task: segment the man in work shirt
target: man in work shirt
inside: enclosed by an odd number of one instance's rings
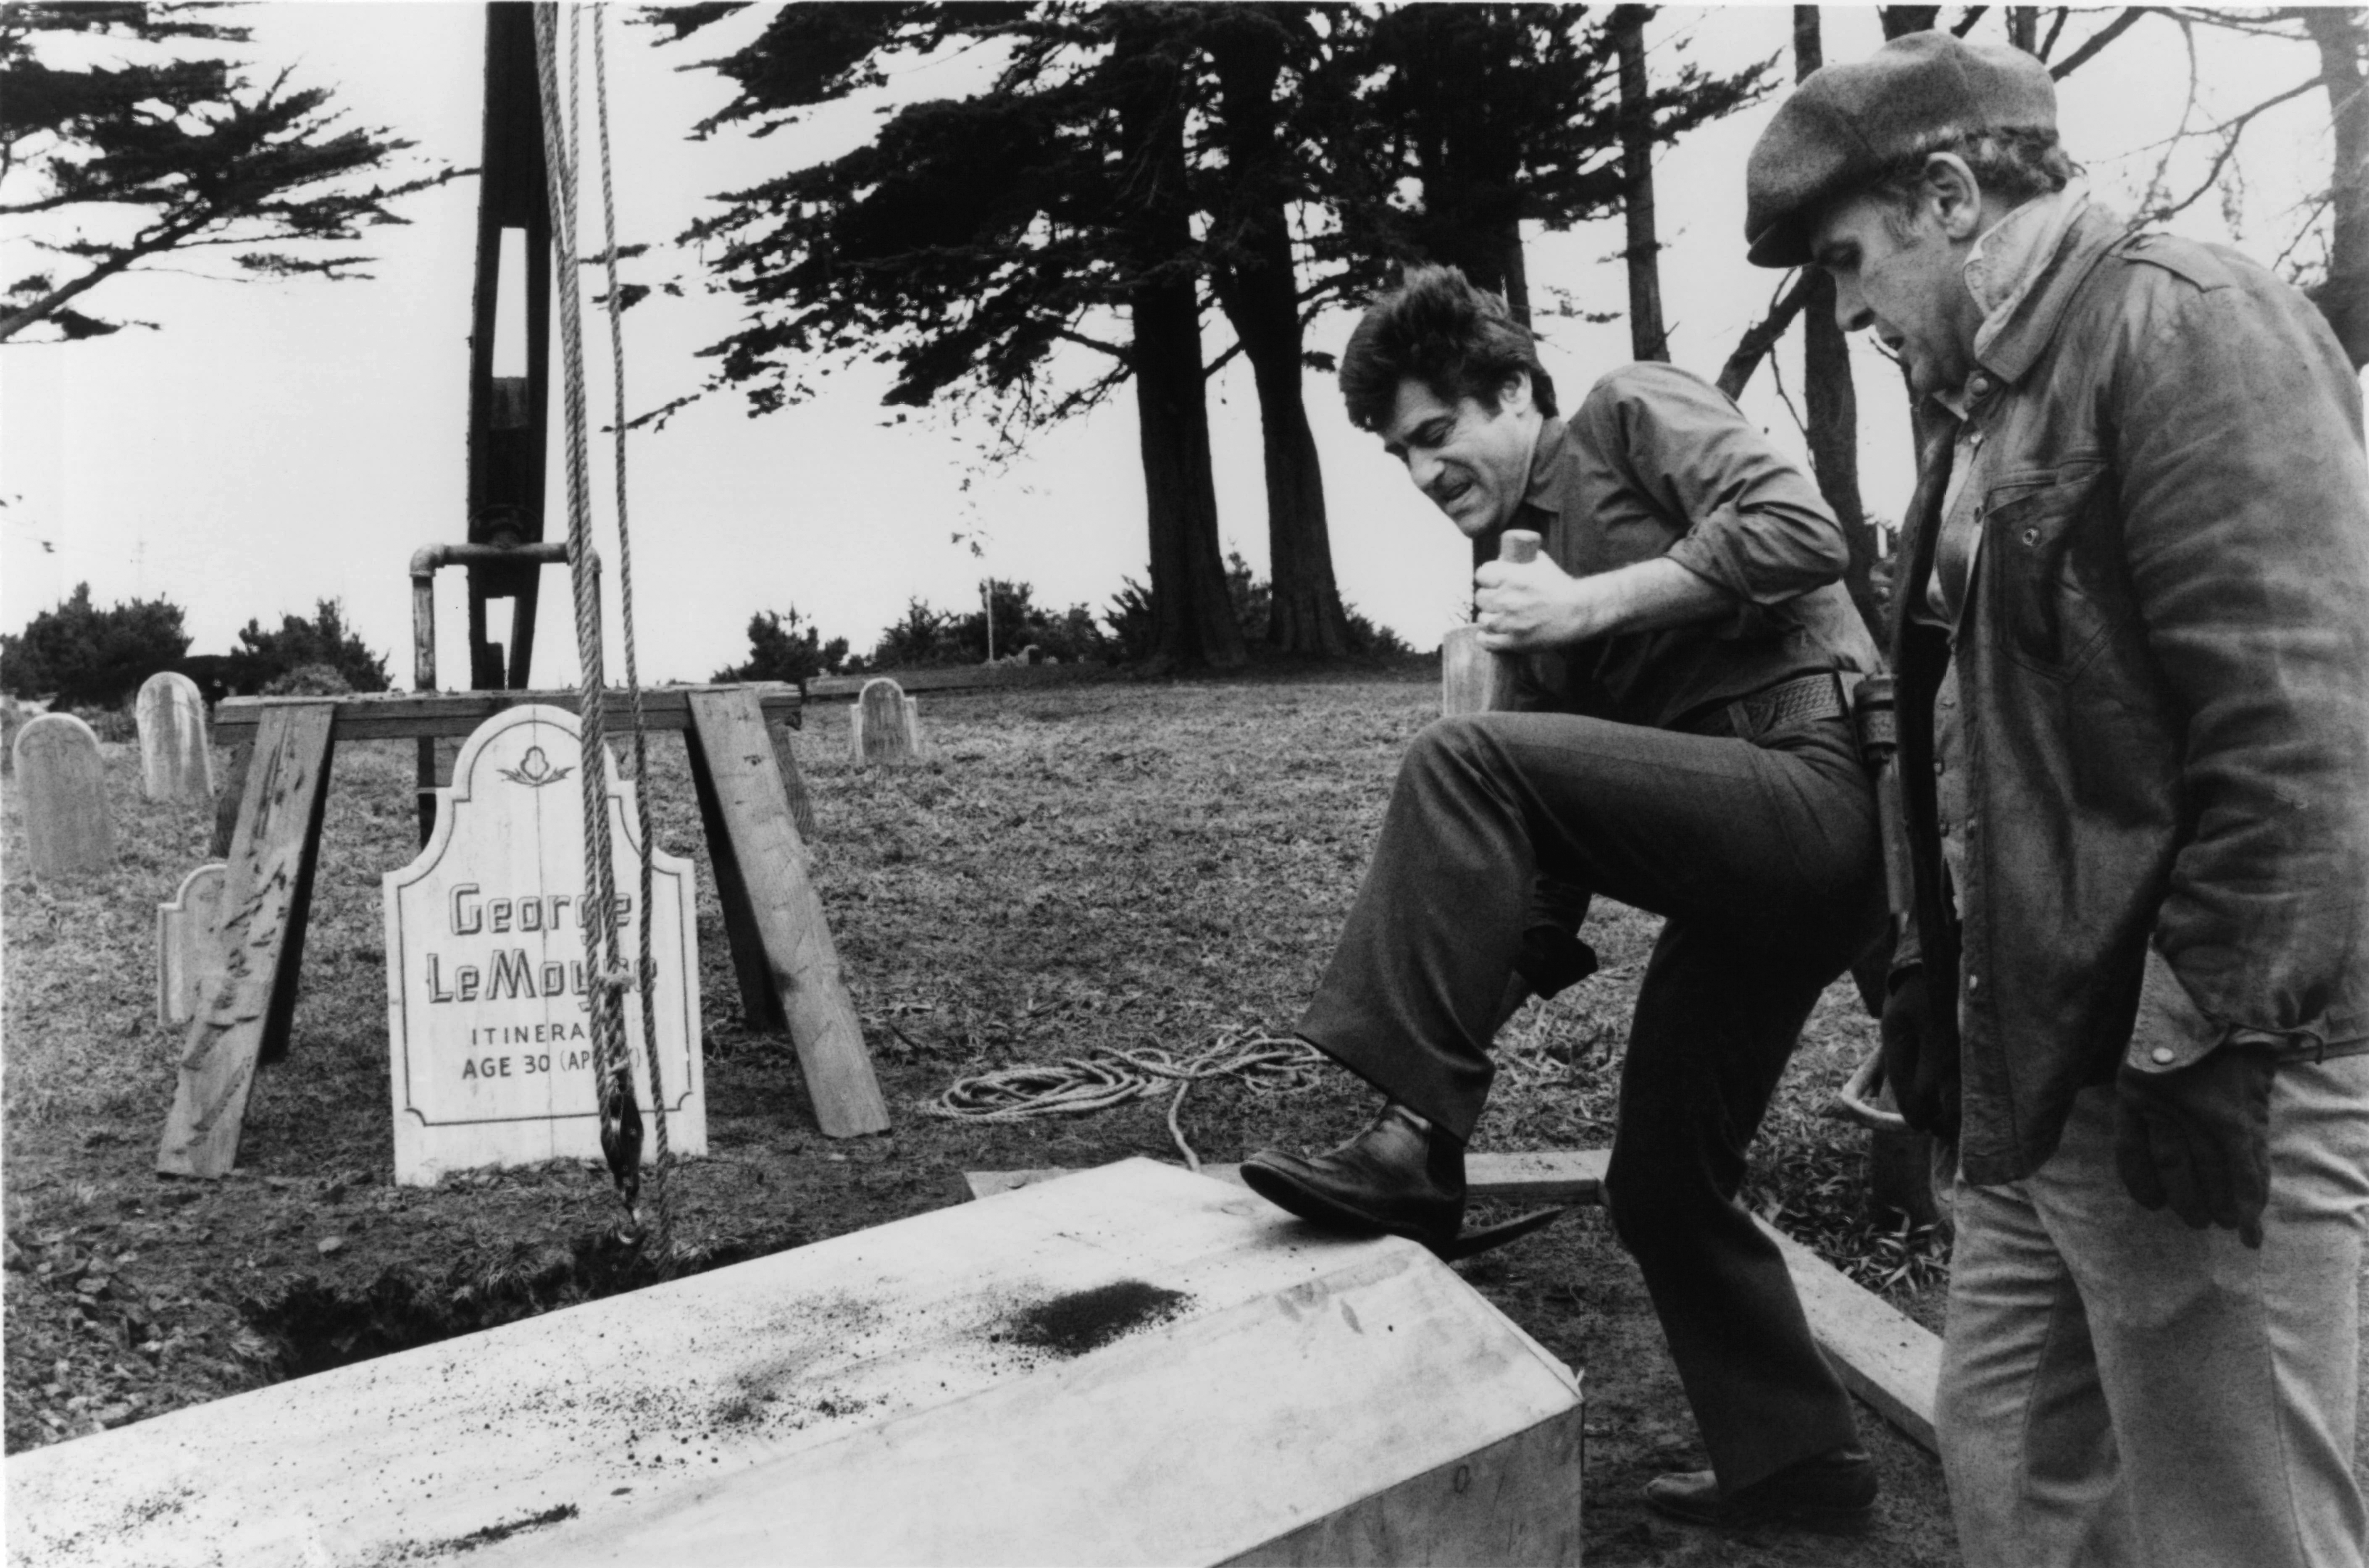
[[[1448,1244],[1465,1207],[1463,1149],[1484,1108],[1510,983],[1548,995],[1595,967],[1574,930],[1595,893],[1667,917],[1642,985],[1623,1072],[1606,1196],[1618,1233],[1640,1263],[1714,1468],[1652,1482],[1649,1503],[1694,1522],[1856,1524],[1870,1515],[1877,1483],[1843,1390],[1813,1342],[1780,1253],[1735,1201],[1746,1149],[1817,996],[1881,931],[1883,898],[1873,807],[1846,712],[1843,681],[1874,668],[1875,649],[1841,585],[1846,541],[1810,478],[1776,453],[1722,393],[1665,364],[1615,370],[1564,419],[1528,331],[1454,269],[1429,268],[1374,303],[1355,331],[1340,375],[1348,408],[1468,537],[1522,528],[1544,536],[1541,559],[1483,566],[1476,577],[1484,645],[1525,657],[1519,711],[1440,720],[1417,737],[1402,766],[1371,866],[1299,1033],[1389,1097],[1371,1128],[1328,1155],[1258,1153],[1242,1169],[1253,1189],[1318,1224]]]
[[[1873,329],[1903,360],[1932,429],[1903,549],[1894,652],[1917,917],[1897,952],[1884,1027],[1886,1073],[1910,1122],[1960,1139],[1955,1245],[1937,1427],[1969,1568],[2361,1563],[2364,1513],[2353,1473],[2362,1229],[2369,1200],[2369,487],[2358,381],[2326,323],[2301,295],[2233,251],[2134,231],[2069,182],[2047,68],[2023,53],[1920,32],[1807,78],[1766,131],[1749,163],[1747,235],[1755,262],[1829,269],[1843,326]]]

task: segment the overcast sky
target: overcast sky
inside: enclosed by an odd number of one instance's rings
[[[0,628],[14,629],[86,579],[100,601],[164,594],[186,608],[195,652],[226,652],[238,626],[336,597],[405,684],[411,666],[406,561],[420,544],[464,539],[464,448],[475,181],[409,199],[409,226],[372,233],[373,281],[232,284],[167,274],[110,281],[86,302],[99,314],[160,323],[81,344],[0,349]],[[752,420],[737,395],[714,395],[631,444],[638,626],[645,680],[699,679],[744,657],[750,614],[795,605],[863,650],[914,595],[945,607],[974,603],[982,573],[1033,582],[1039,604],[1104,606],[1124,578],[1148,575],[1143,498],[1131,396],[1042,436],[1009,468],[979,466],[979,431],[943,414],[884,411],[881,372],[829,367],[817,402]],[[971,91],[985,63],[961,56],[905,70],[886,93],[769,139],[687,140],[689,128],[729,96],[714,73],[681,69],[755,32],[748,17],[663,50],[647,29],[612,24],[609,48],[622,230],[628,240],[671,240],[720,192],[857,145],[885,105]],[[248,11],[258,67],[294,64],[298,83],[334,86],[357,120],[416,140],[422,158],[461,166],[476,161],[482,87],[482,6],[426,4],[264,4]],[[1419,647],[1434,646],[1464,596],[1466,547],[1371,440],[1348,428],[1329,377],[1310,373],[1307,392],[1324,465],[1336,568],[1347,600]],[[1658,163],[1665,308],[1677,362],[1712,376],[1778,281],[1742,259],[1743,161],[1775,99],[1694,134]],[[2174,27],[2148,19],[2064,85],[2065,139],[2108,200],[2129,206],[2181,113],[2190,58]],[[1549,366],[1572,399],[1627,353],[1627,327],[1551,315],[1561,290],[1576,311],[1619,311],[1626,297],[1618,221],[1534,237],[1528,264]],[[2296,228],[2295,205],[2329,178],[2325,102],[2316,91],[2261,120],[2249,137],[2243,197],[2226,212],[2210,197],[2174,225],[2199,237],[2227,238],[2233,212],[2246,246],[2267,261]],[[626,316],[628,403],[638,411],[694,389],[738,315],[729,295],[695,294],[640,306]],[[1238,367],[1212,382],[1211,405],[1223,538],[1265,571],[1265,516],[1254,395]],[[1789,49],[1789,7],[1665,10],[1651,27],[1654,68],[1729,68]],[[1871,510],[1896,516],[1909,486],[1905,410],[1894,369],[1863,344],[1855,349],[1862,418],[1862,483]],[[2317,73],[2307,50],[2210,33],[2199,52],[2208,120]],[[1882,41],[1872,10],[1828,8],[1826,58],[1856,59]],[[536,655],[537,685],[574,679],[567,618],[548,600]],[[1746,411],[1791,452],[1802,442],[1765,369],[1745,398]],[[442,593],[443,682],[466,683],[459,577]],[[697,275],[697,258],[664,245],[628,276]],[[13,230],[5,255],[12,277],[47,266]],[[1344,315],[1317,323],[1310,347],[1337,349],[1350,322]],[[1204,330],[1211,358],[1230,340],[1216,318]],[[602,477],[599,542],[614,557]],[[566,529],[555,476],[549,532]],[[2077,15],[2073,38],[2112,13]],[[1798,349],[1781,365],[1798,390]]]

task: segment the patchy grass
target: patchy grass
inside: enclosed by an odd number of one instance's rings
[[[890,1136],[834,1144],[817,1135],[787,1042],[744,1026],[680,738],[654,737],[650,788],[660,843],[696,859],[712,1158],[684,1166],[671,1183],[678,1232],[719,1263],[883,1222],[953,1201],[959,1171],[1173,1157],[1165,1094],[1082,1117],[982,1127],[918,1115],[956,1076],[1117,1046],[1190,1050],[1233,1028],[1288,1032],[1323,964],[1367,861],[1399,755],[1436,708],[1436,673],[1065,688],[921,700],[935,762],[900,773],[848,765],[845,708],[818,708],[796,747],[818,814],[816,876],[897,1123]],[[603,1242],[618,1219],[603,1173],[568,1162],[405,1189],[392,1186],[381,876],[416,849],[409,746],[372,742],[338,750],[291,1053],[258,1075],[235,1176],[218,1184],[168,1182],[152,1173],[180,1041],[154,1025],[153,910],[204,855],[212,809],[140,801],[134,750],[105,749],[121,855],[107,875],[54,887],[27,877],[14,799],[6,816],[6,1441],[13,1451],[374,1352],[586,1299],[635,1282]],[[1467,1277],[1589,1379],[1590,1562],[1708,1561],[1634,1505],[1635,1485],[1656,1470],[1704,1462],[1639,1281],[1598,1213],[1582,1212],[1519,1248],[1466,1265]],[[1756,1153],[1749,1200],[1868,1279],[1893,1275],[1911,1308],[1931,1321],[1930,1262],[1901,1273],[1860,1201],[1863,1136],[1819,1113],[1874,1036],[1846,982],[1822,1001]],[[1655,921],[1601,903],[1590,929],[1604,972],[1508,1026],[1499,1090],[1477,1141],[1481,1148],[1587,1147],[1608,1140],[1619,1047]],[[1370,1093],[1337,1072],[1313,1092],[1278,1096],[1217,1082],[1192,1091],[1181,1124],[1201,1158],[1230,1162],[1265,1145],[1327,1146],[1370,1114]],[[1878,1534],[1847,1546],[1773,1536],[1722,1561],[1876,1563],[1952,1561],[1936,1467],[1867,1417],[1896,1504]]]

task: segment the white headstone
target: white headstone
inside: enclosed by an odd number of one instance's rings
[[[203,700],[193,680],[177,672],[161,671],[150,677],[139,690],[135,710],[141,750],[144,793],[152,800],[210,799],[214,790]]]
[[[159,1025],[170,1029],[186,1024],[202,1002],[205,991],[223,976],[225,956],[215,937],[220,920],[219,902],[226,882],[227,865],[215,862],[195,869],[185,877],[173,900],[157,906],[157,999]]]
[[[86,723],[72,715],[50,713],[29,719],[18,732],[12,751],[27,837],[29,867],[36,876],[74,875],[108,866],[115,856],[98,738]]]
[[[581,910],[587,888],[579,729],[576,715],[549,705],[522,705],[498,714],[471,735],[455,761],[451,787],[439,789],[435,832],[417,861],[384,878],[396,1179],[423,1185],[458,1168],[600,1156],[589,977]],[[653,853],[653,938],[658,1063],[673,1152],[704,1154],[705,1132],[692,876],[688,859]],[[622,959],[630,968],[638,952],[637,864],[631,784],[620,781],[611,761],[609,804]],[[622,998],[648,1160],[657,1143],[637,994]]]
[[[852,760],[860,764],[909,765],[921,761],[922,750],[916,700],[906,696],[894,680],[876,678],[866,682],[853,711],[851,737]]]

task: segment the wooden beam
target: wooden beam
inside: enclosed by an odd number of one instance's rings
[[[1606,1150],[1467,1153],[1466,1165],[1468,1194],[1473,1200],[1591,1205],[1601,1200],[1603,1172],[1609,1154]],[[963,1172],[957,1199],[983,1197],[1070,1174],[1070,1169],[1059,1167],[1004,1172]],[[1242,1185],[1238,1164],[1203,1164],[1199,1175]]]
[[[161,1173],[215,1179],[232,1169],[256,1065],[284,1052],[292,1012],[333,748],[332,703],[316,701],[277,705],[263,719],[246,775],[221,910],[222,968],[189,1027],[175,1097],[156,1161]]]
[[[1104,666],[1087,664],[1038,666],[1000,665],[955,666],[878,671],[861,675],[819,677],[805,684],[807,702],[855,702],[869,681],[886,676],[894,680],[904,692],[957,693],[1107,682],[1124,679],[1122,672]]]
[[[1780,1248],[1814,1333],[1851,1391],[1920,1446],[1938,1454],[1932,1413],[1940,1356],[1940,1339],[1828,1265],[1814,1252],[1763,1221],[1757,1221]],[[1601,1202],[1608,1150],[1467,1154],[1468,1196],[1474,1201],[1587,1204]],[[967,1196],[980,1198],[1069,1175],[1064,1168],[1041,1168],[1023,1171],[964,1173],[961,1181]],[[1240,1185],[1238,1165],[1203,1165],[1202,1175]]]
[[[1761,1220],[1761,1227],[1780,1247],[1815,1337],[1836,1364],[1837,1373],[1856,1395],[1927,1450],[1939,1453],[1934,1424],[1934,1402],[1941,1356],[1940,1339],[1835,1269],[1802,1244]]]
[[[574,691],[490,691],[461,693],[373,693],[333,699],[336,740],[464,737],[498,712],[524,704],[542,704],[578,712],[579,693]],[[645,691],[642,694],[646,727],[659,732],[689,729],[691,698],[696,692],[746,689],[756,693],[768,724],[800,725],[804,703],[795,683],[763,682],[742,687],[675,687]],[[235,745],[251,738],[262,715],[280,708],[321,704],[322,699],[232,697],[217,705],[213,722],[216,744]],[[605,694],[605,720],[613,731],[623,732],[633,722],[630,695],[611,688]]]
[[[889,1117],[841,972],[823,908],[810,878],[807,852],[797,831],[757,694],[746,689],[715,689],[690,693],[691,760],[720,886],[727,854],[733,863],[739,908],[727,911],[753,932],[800,1062],[821,1131],[834,1139],[887,1130]]]

